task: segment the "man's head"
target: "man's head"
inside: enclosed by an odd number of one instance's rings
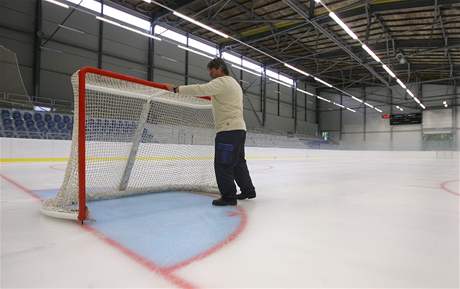
[[[214,79],[215,78],[228,75],[229,73],[227,66],[223,59],[219,58],[215,58],[208,63],[207,67],[210,77]]]

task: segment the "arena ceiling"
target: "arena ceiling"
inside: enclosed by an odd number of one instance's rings
[[[313,0],[257,0],[253,1],[241,0],[166,0],[160,2],[169,7],[215,28],[299,68],[343,88],[367,85],[380,85],[385,86],[394,84],[394,79],[390,79],[381,66],[374,60],[328,16],[327,11]],[[454,0],[321,0],[334,12],[393,70],[403,82],[426,82],[433,81],[449,83],[460,73],[460,0]],[[147,3],[141,0],[111,0],[149,16],[157,23],[164,23],[219,44],[223,50],[235,51],[296,78],[303,77],[263,54],[231,40],[228,40],[174,16],[171,12],[156,5]]]

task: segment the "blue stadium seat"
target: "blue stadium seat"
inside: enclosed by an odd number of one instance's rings
[[[24,127],[24,121],[21,119],[15,119],[14,122],[14,124],[16,128],[20,127]]]
[[[23,117],[25,121],[28,121],[33,120],[33,117],[31,113],[29,112],[24,112]]]
[[[41,113],[37,112],[35,112],[33,116],[33,117],[36,122],[39,121],[43,120],[43,115]]]
[[[63,118],[64,123],[68,123],[71,122],[71,117],[67,115],[64,115]]]
[[[64,129],[65,129],[66,125],[64,122],[58,122],[57,124],[57,128],[61,130]]]
[[[26,127],[24,125],[24,121],[21,119],[16,119],[14,122],[15,126],[15,130],[18,137],[23,138],[28,138],[28,135]]]
[[[53,118],[51,114],[47,113],[44,115],[44,120],[47,122],[49,122],[53,120]]]
[[[36,123],[37,128],[41,131],[47,131],[46,125],[44,121],[42,120],[41,120],[37,122]]]
[[[28,128],[35,127],[35,122],[32,120],[26,120],[26,127]]]
[[[21,119],[22,121],[22,115],[20,111],[13,111],[12,115],[13,119],[18,120],[16,119]]]
[[[55,114],[54,117],[54,122],[58,123],[62,121],[62,116],[58,114]]]
[[[30,121],[26,121],[26,126],[29,133],[30,138],[41,138],[41,134],[35,125],[35,122],[32,120],[28,120]]]
[[[56,127],[56,123],[54,121],[50,120],[51,121],[47,121],[47,128],[50,129],[54,129]]]
[[[9,110],[5,109],[2,109],[1,114],[1,118],[3,119],[7,118],[11,118],[11,114]]]
[[[9,118],[4,118],[6,119],[2,119],[3,127],[6,129],[10,129],[8,128],[14,129],[13,126],[13,120]]]
[[[72,131],[73,127],[74,126],[70,123],[66,123],[68,124],[66,126],[68,130]]]

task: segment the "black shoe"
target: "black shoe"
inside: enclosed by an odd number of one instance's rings
[[[237,200],[235,199],[225,199],[221,198],[219,199],[213,200],[212,205],[217,206],[236,206],[237,204]]]
[[[236,197],[238,200],[251,199],[256,198],[256,192],[252,192],[248,193],[241,193],[236,195]]]

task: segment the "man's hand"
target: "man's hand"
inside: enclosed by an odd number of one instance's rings
[[[174,85],[169,83],[165,83],[166,89],[169,91],[174,92],[174,88],[177,86]]]

